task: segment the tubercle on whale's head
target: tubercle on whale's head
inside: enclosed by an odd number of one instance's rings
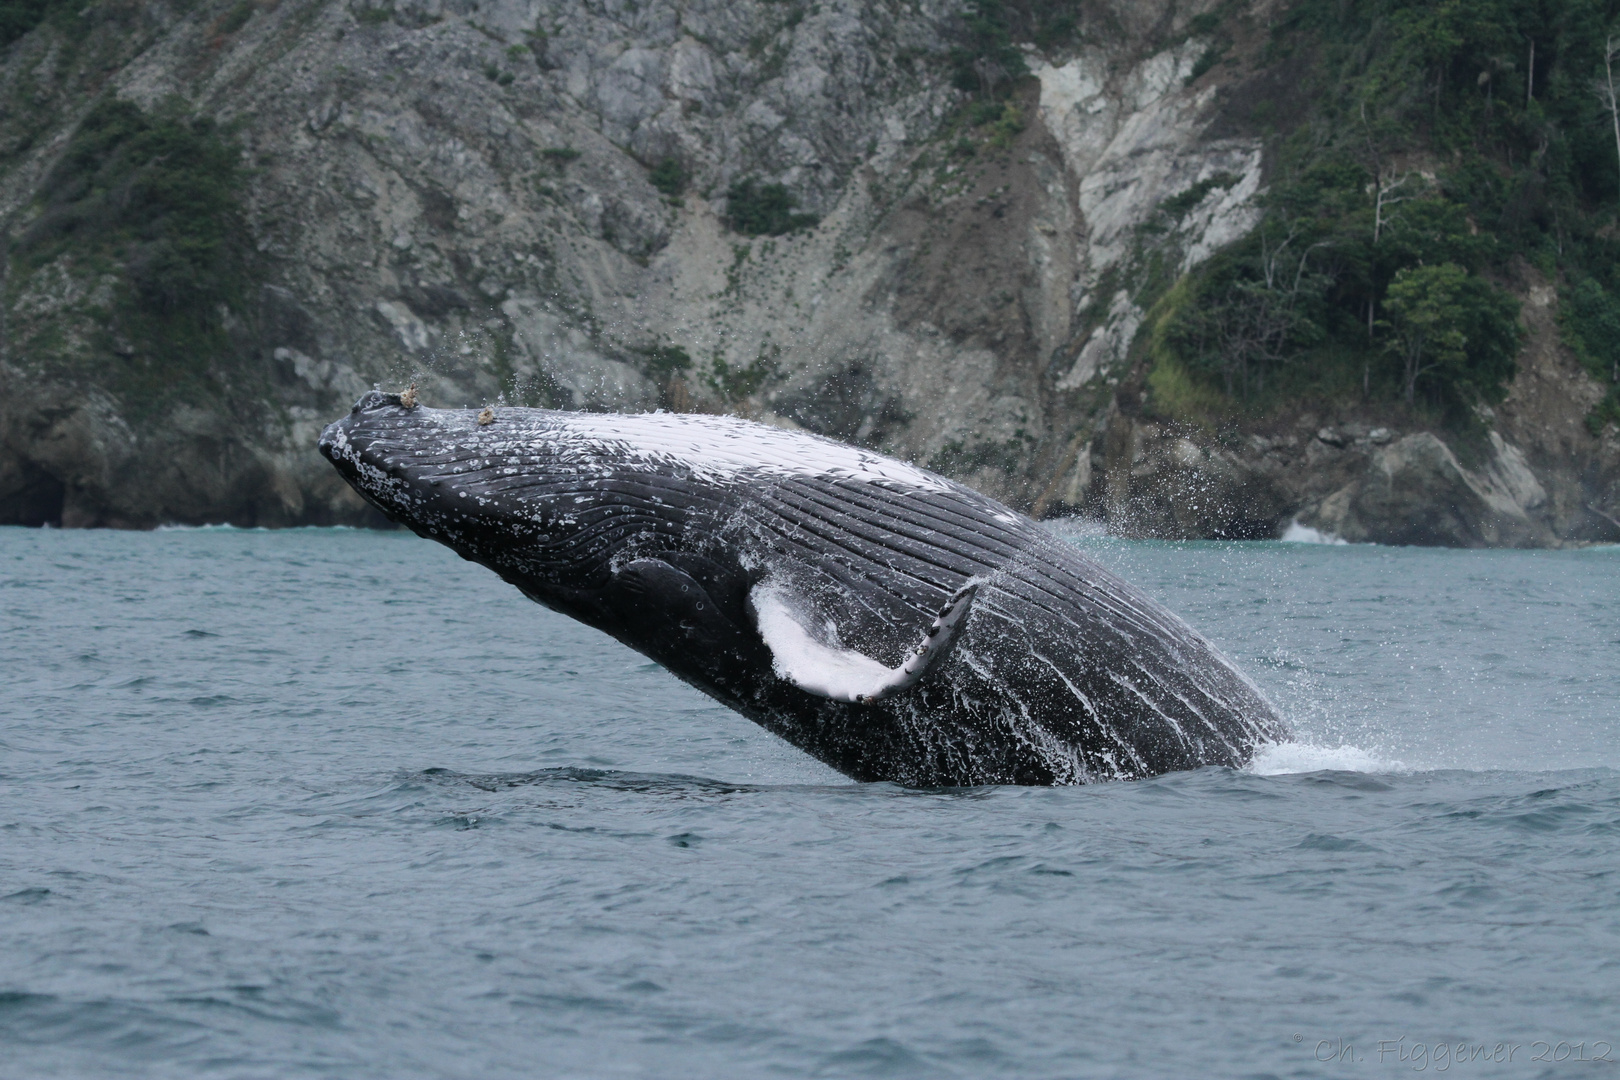
[[[378,390],[372,390],[362,395],[355,403],[351,410],[350,416],[356,415],[368,410],[389,406],[397,406],[403,408],[414,408],[414,401],[408,404],[404,399],[404,395],[386,392]]]

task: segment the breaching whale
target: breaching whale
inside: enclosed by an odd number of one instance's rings
[[[388,517],[492,570],[532,599],[605,632],[851,778],[919,786],[1074,783],[1134,778],[1209,765],[1242,766],[1261,744],[1283,737],[1287,727],[1256,686],[1184,621],[1027,517],[965,486],[904,462],[816,436],[728,417],[673,413],[601,414],[528,409],[436,410],[374,390],[322,433],[319,448],[353,487]]]

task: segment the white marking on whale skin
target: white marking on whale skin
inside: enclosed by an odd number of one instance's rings
[[[1139,774],[1145,774],[1149,769],[1137,750],[1112,726],[1105,723],[1100,712],[1090,698],[1075,685],[1059,666],[1038,650],[1032,650],[1032,656],[1052,670],[1084,709],[1094,728],[1116,743],[1133,764]],[[1113,775],[1117,777],[1125,773],[1111,752],[1105,749],[1097,751],[1108,763]]]
[[[885,665],[858,652],[837,647],[829,627],[823,631],[835,644],[817,641],[791,610],[787,590],[765,582],[754,589],[750,596],[757,628],[772,654],[773,668],[779,676],[809,692],[837,700],[853,701],[887,680],[892,673]]]
[[[788,587],[769,580],[754,587],[748,599],[761,637],[772,653],[773,668],[777,675],[809,693],[841,701],[856,703],[875,701],[914,686],[952,646],[981,583],[973,580],[957,591],[901,665],[892,669],[858,651],[843,649],[831,620],[824,622],[820,640],[805,628],[794,608],[802,608]]]
[[[391,502],[398,508],[404,510],[410,509],[421,502],[420,497],[403,480],[392,477],[368,462],[361,455],[349,442],[343,429],[334,427],[330,432],[330,445],[335,456],[349,462],[356,471],[356,478],[374,497]]]
[[[1195,743],[1182,727],[1181,723],[1163,709],[1149,697],[1126,676],[1114,670],[1109,670],[1106,674],[1108,678],[1137,697],[1145,707],[1167,723],[1184,751],[1190,752],[1196,748]]]
[[[1101,779],[1120,779],[1128,775],[1118,768],[1112,755],[1105,750],[1099,752],[1081,747],[1058,735],[1034,714],[1021,694],[1000,675],[993,659],[987,660],[965,648],[958,651],[965,664],[982,680],[1005,690],[994,702],[984,702],[974,710],[984,714],[1006,715],[1009,701],[1014,707],[1023,723],[1011,726],[1011,735],[1051,771],[1054,781],[1059,784],[1085,784]],[[1095,754],[1108,765],[1102,770],[1091,760]]]
[[[902,488],[955,493],[961,489],[947,480],[901,461],[807,433],[790,431],[732,417],[669,413],[617,414],[546,412],[544,424],[536,427],[508,414],[494,427],[478,428],[460,411],[417,409],[417,414],[449,433],[480,440],[466,449],[493,456],[519,454],[536,442],[549,444],[575,465],[613,467],[629,462],[672,465],[689,471],[694,477],[720,484],[735,483],[764,476],[819,477],[881,483]]]

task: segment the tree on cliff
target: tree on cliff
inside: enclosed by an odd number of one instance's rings
[[[1617,158],[1620,159],[1620,90],[1616,84],[1615,65],[1620,56],[1620,41],[1611,35],[1606,39],[1603,57],[1604,75],[1594,81],[1594,90],[1598,98],[1610,115],[1610,119],[1614,130]]]
[[[1277,219],[1269,219],[1256,230],[1254,241],[1221,263],[1216,272],[1205,276],[1166,326],[1166,340],[1197,370],[1219,373],[1226,395],[1247,399],[1264,391],[1268,377],[1303,349],[1318,342],[1321,330],[1311,315],[1333,280],[1312,267],[1312,261],[1327,241],[1308,242],[1304,223],[1290,222],[1285,230],[1272,228]]]
[[[1609,392],[1589,421],[1597,429],[1620,414],[1620,364],[1607,355],[1604,313],[1620,305],[1620,38],[1616,0],[1445,0],[1294,0],[1274,23],[1260,65],[1298,73],[1289,102],[1267,101],[1258,109],[1270,173],[1262,227],[1194,270],[1185,288],[1165,279],[1158,296],[1197,299],[1166,318],[1164,359],[1237,408],[1267,410],[1299,397],[1403,400],[1443,422],[1473,425],[1473,404],[1499,399],[1513,370],[1511,346],[1517,335],[1513,296],[1537,280],[1561,283],[1564,334]],[[1266,238],[1299,224],[1301,244],[1316,244],[1319,292],[1286,309],[1295,320],[1286,335],[1256,333],[1259,299],[1271,299],[1262,268]],[[1255,339],[1264,343],[1265,395],[1232,358],[1256,356]]]
[[[1390,316],[1381,325],[1391,332],[1386,347],[1403,362],[1403,395],[1408,404],[1413,404],[1417,379],[1443,367],[1458,367],[1466,362],[1468,338],[1461,327],[1462,311],[1457,298],[1467,272],[1454,264],[1439,265],[1398,271],[1386,294],[1385,307]]]
[[[1389,334],[1386,346],[1402,363],[1402,394],[1408,405],[1415,404],[1417,383],[1426,376],[1436,376],[1443,387],[1457,389],[1466,387],[1487,398],[1512,374],[1518,338],[1515,302],[1454,263],[1406,268],[1397,272],[1384,298],[1388,318],[1378,324]]]

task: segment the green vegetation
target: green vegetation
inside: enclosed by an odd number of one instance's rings
[[[688,352],[679,345],[658,345],[644,351],[646,359],[643,367],[646,374],[660,385],[668,383],[671,378],[690,369],[693,362]]]
[[[1245,244],[1217,259],[1204,271],[1181,281],[1161,305],[1154,327],[1157,363],[1175,360],[1177,369],[1218,381],[1227,396],[1246,400],[1265,391],[1276,370],[1324,339],[1323,330],[1313,318],[1330,283],[1326,275],[1310,270],[1310,250],[1296,251],[1294,236],[1277,237],[1265,223],[1258,231],[1259,245]],[[1187,392],[1178,392],[1179,399],[1188,400]]]
[[[1159,212],[1170,218],[1178,220],[1202,203],[1209,193],[1217,189],[1229,189],[1239,183],[1242,177],[1228,172],[1221,172],[1196,183],[1191,187],[1162,201],[1158,208]]]
[[[1512,372],[1518,341],[1517,302],[1452,262],[1433,266],[1404,267],[1396,273],[1387,290],[1384,307],[1389,317],[1377,325],[1387,332],[1383,347],[1399,360],[1403,396],[1408,405],[1414,404],[1417,379],[1432,374],[1440,387],[1471,392],[1468,396],[1490,398]]]
[[[9,301],[43,268],[53,264],[74,277],[113,278],[111,306],[96,323],[105,339],[99,345],[122,359],[91,374],[127,396],[150,401],[215,379],[219,362],[231,352],[227,324],[247,319],[253,281],[252,250],[238,195],[243,180],[239,147],[207,120],[188,118],[177,103],[148,115],[131,103],[113,100],[99,103],[85,118],[41,189],[38,215],[13,243]],[[38,360],[50,357],[49,342],[29,342]]]
[[[69,0],[0,0],[0,48],[8,45],[30,32],[47,18],[54,10],[70,8]]]
[[[929,459],[928,466],[932,470],[958,476],[970,474],[983,469],[994,469],[1010,476],[1019,474],[1027,465],[1027,455],[1034,441],[1020,430],[1011,438],[998,442],[975,440],[971,444],[963,440],[951,440]]]
[[[1332,398],[1353,387],[1365,400],[1399,401],[1465,428],[1474,422],[1474,404],[1499,400],[1513,371],[1518,307],[1509,290],[1523,291],[1537,277],[1565,282],[1565,335],[1597,377],[1620,386],[1620,147],[1610,100],[1601,95],[1606,41],[1620,42],[1620,6],[1609,0],[1443,0],[1300,0],[1276,23],[1262,62],[1308,73],[1299,85],[1300,104],[1276,102],[1255,122],[1268,133],[1274,173],[1259,229],[1197,270],[1172,303],[1162,283],[1154,363],[1178,373],[1149,382],[1158,408],[1178,380],[1202,380],[1237,407],[1262,410],[1306,394]],[[1166,201],[1161,210],[1178,217],[1207,196],[1202,184]],[[1620,417],[1619,390],[1600,409],[1603,417]],[[1277,112],[1294,117],[1277,131]]]
[[[356,20],[363,26],[380,26],[389,22],[394,18],[395,10],[392,4],[365,6],[352,11]]]
[[[781,348],[773,346],[762,346],[759,355],[747,365],[731,364],[717,354],[713,359],[705,381],[725,401],[738,402],[756,393],[766,385],[780,378],[779,356]]]
[[[963,160],[975,157],[982,148],[994,151],[1006,150],[1026,127],[1026,120],[1019,102],[1011,98],[988,96],[971,98],[945,123],[944,135],[949,141],[948,157]]]
[[[760,185],[756,178],[746,178],[732,184],[727,193],[726,223],[731,229],[748,236],[776,236],[812,227],[820,220],[814,215],[795,212],[799,201],[780,183]]]
[[[1012,12],[1002,0],[970,0],[964,15],[958,44],[951,49],[949,56],[953,74],[953,83],[957,89],[987,97],[994,96],[1028,74],[1027,64],[1013,40]]]
[[[1010,146],[1014,137],[1023,131],[1025,127],[1024,116],[1017,102],[1009,100],[1002,103],[997,113],[987,126],[988,142],[993,149],[1003,149]]]
[[[1028,75],[1028,68],[1017,42],[1031,42],[1044,50],[1056,51],[1079,43],[1078,5],[1069,0],[969,0],[956,33],[956,42],[948,54],[953,84],[960,90],[987,98],[1007,95],[1018,80]]]
[[[114,100],[101,103],[87,115],[46,183],[44,211],[19,239],[16,253],[36,266],[74,245],[99,247],[104,253],[120,255],[131,285],[155,310],[200,312],[238,298],[244,278],[241,256],[245,231],[236,197],[240,180],[239,148],[206,120],[187,120],[175,107],[150,117],[131,103]]]
[[[956,28],[955,43],[948,52],[952,86],[970,96],[945,124],[946,137],[952,139],[949,155],[959,159],[973,158],[984,146],[993,151],[1007,150],[1027,124],[1014,92],[1031,75],[1019,42],[1031,42],[1048,51],[1058,51],[1079,41],[1076,5],[1060,0],[970,0]]]
[[[1603,287],[1595,278],[1587,277],[1567,293],[1563,310],[1563,328],[1565,337],[1592,375],[1610,386],[1608,394],[1588,418],[1588,425],[1596,435],[1608,421],[1620,423],[1620,298]]]
[[[581,157],[581,152],[571,147],[562,147],[560,148],[549,148],[542,150],[542,156],[560,172],[570,163]]]
[[[688,180],[684,169],[679,160],[673,157],[665,157],[649,171],[649,180],[653,187],[670,198],[679,197],[685,190]]]
[[[227,35],[234,34],[245,26],[253,14],[255,7],[253,0],[240,0],[223,16],[218,25],[218,32]]]
[[[1202,53],[1184,80],[1185,84],[1190,86],[1225,58],[1226,48],[1223,42],[1211,46]]]
[[[88,59],[94,69],[107,62],[118,50],[105,41],[97,42],[94,48],[100,55],[90,60],[82,53],[95,29],[112,28],[121,36],[118,45],[126,45],[140,33],[141,9],[136,5],[101,4],[88,0],[0,0],[0,49],[8,46],[38,28],[47,27],[54,32],[56,80],[60,80],[76,60]],[[37,108],[40,103],[36,98],[24,108]]]

